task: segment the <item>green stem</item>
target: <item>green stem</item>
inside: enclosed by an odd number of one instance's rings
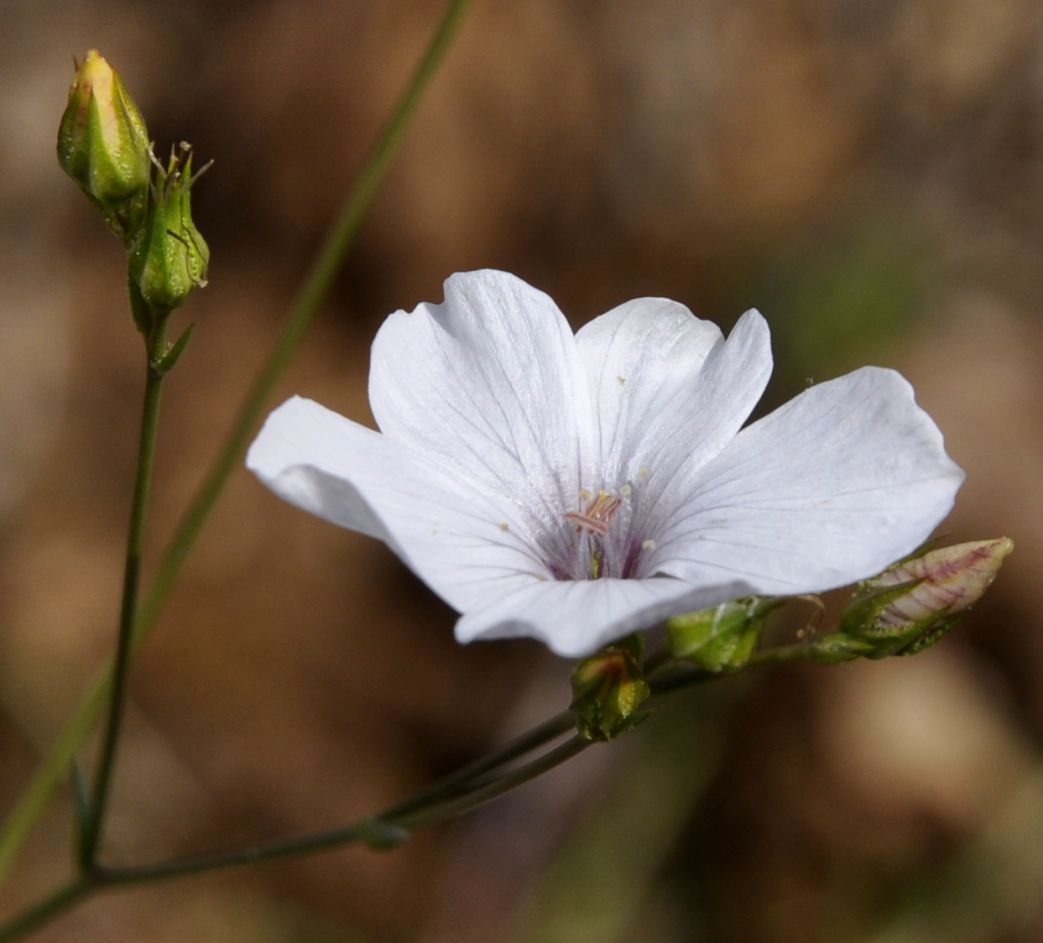
[[[177,877],[193,875],[275,859],[320,852],[350,844],[368,841],[378,828],[411,830],[440,823],[467,813],[532,780],[567,761],[592,745],[590,741],[575,736],[530,762],[503,775],[474,784],[466,793],[443,799],[430,798],[421,802],[418,795],[377,815],[340,828],[283,839],[247,848],[190,857],[176,861],[126,868],[108,868],[97,866],[28,909],[0,929],[0,943],[13,943],[57,916],[94,889],[139,884]],[[553,718],[489,757],[486,762],[520,748],[523,742],[539,734],[545,738],[551,736]]]
[[[278,840],[253,847],[191,857],[178,861],[131,868],[105,868],[95,864],[78,879],[28,909],[10,923],[0,928],[0,943],[20,939],[73,905],[81,897],[95,888],[143,883],[290,856],[319,852],[348,844],[369,841],[379,828],[416,828],[453,818],[490,801],[553,768],[591,744],[575,737],[526,765],[500,777],[474,782],[478,778],[546,744],[572,727],[571,713],[563,711],[484,757],[461,768],[442,780],[376,815],[336,829]]]
[[[472,0],[452,0],[388,121],[378,137],[317,258],[296,297],[276,346],[261,368],[236,417],[227,439],[193,498],[157,566],[156,576],[135,618],[131,644],[137,646],[153,627],[205,522],[234,469],[274,387],[329,292],[337,272],[389,166],[414,113],[451,44]],[[102,670],[0,830],[0,882],[54,793],[67,776],[74,756],[99,718],[113,684],[114,666],[111,660]]]
[[[15,930],[35,928],[72,904],[90,889],[143,883],[196,874],[269,860],[324,851],[354,843],[369,843],[384,830],[412,830],[452,819],[475,809],[553,769],[594,744],[576,735],[527,763],[496,777],[488,774],[562,736],[574,724],[570,711],[555,715],[490,754],[466,766],[433,785],[377,814],[343,827],[274,841],[246,848],[206,854],[158,864],[120,868],[106,868],[96,864],[68,889],[36,905],[0,929],[0,943],[16,939]],[[696,669],[673,673],[652,682],[653,693],[648,706],[683,687],[728,676]]]
[[[463,767],[450,776],[377,814],[340,828],[284,839],[261,845],[148,866],[100,870],[99,875],[104,882],[117,884],[140,883],[170,877],[195,874],[277,858],[317,852],[367,840],[377,826],[410,830],[455,818],[491,801],[552,769],[594,744],[577,735],[526,764],[497,777],[478,779],[482,775],[557,738],[573,726],[575,718],[567,711],[554,716],[487,756]],[[658,683],[653,682],[652,702],[694,684],[723,679],[726,675],[694,669],[677,673]]]
[[[514,739],[499,749],[464,766],[383,812],[381,817],[405,815],[432,801],[461,793],[477,778],[493,771],[533,751],[575,728],[575,718],[571,711],[563,711]]]
[[[35,905],[25,910],[16,918],[0,928],[0,943],[11,943],[24,938],[71,907],[93,889],[91,884],[85,879],[75,879],[62,886]]]
[[[166,314],[157,316],[146,345],[146,371],[136,468],[128,529],[115,661],[108,715],[91,800],[81,827],[78,857],[81,871],[88,872],[95,858],[107,808],[125,704],[134,622],[136,612],[143,553],[146,518],[154,463],[161,397],[164,374],[154,365],[165,345]]]
[[[372,834],[375,826],[411,830],[440,823],[471,811],[553,769],[592,745],[590,741],[576,736],[531,762],[509,773],[481,784],[464,794],[442,801],[426,803],[407,812],[386,811],[341,828],[284,839],[243,849],[238,849],[153,865],[125,868],[99,869],[98,876],[103,883],[120,885],[149,882],[172,877],[192,875],[274,859],[319,852],[366,840]]]

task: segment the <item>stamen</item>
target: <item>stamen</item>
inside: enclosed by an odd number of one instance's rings
[[[565,512],[564,517],[569,521],[576,524],[576,532],[580,533],[585,530],[600,536],[606,536],[609,531],[609,525],[618,512],[622,502],[621,498],[609,494],[602,489],[586,507],[583,512]]]
[[[601,536],[606,536],[609,531],[609,527],[607,523],[596,520],[584,514],[577,512],[566,512],[564,515],[565,518],[576,525],[576,532],[579,533],[586,530]]]

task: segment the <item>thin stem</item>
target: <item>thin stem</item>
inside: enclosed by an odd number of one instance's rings
[[[758,666],[808,660],[809,656],[814,653],[814,644],[803,641],[786,645],[760,650],[750,658],[749,665]]]
[[[373,147],[341,209],[314,264],[294,300],[285,325],[271,354],[260,370],[241,407],[224,444],[184,514],[157,567],[155,578],[135,618],[132,642],[135,646],[145,638],[155,623],[208,516],[231,475],[273,389],[325,299],[363,219],[397,151],[405,131],[460,26],[471,0],[451,0],[424,54]],[[113,684],[114,668],[112,662],[105,665],[0,831],[0,881],[4,876],[54,792],[64,780],[76,753],[99,718]]]
[[[552,717],[482,758],[466,765],[440,781],[376,815],[339,828],[275,841],[253,847],[191,857],[179,861],[132,868],[107,868],[94,864],[88,872],[24,912],[10,923],[0,928],[0,943],[19,939],[72,905],[81,897],[98,887],[141,883],[307,853],[315,853],[353,843],[369,841],[379,828],[416,828],[458,816],[507,792],[558,765],[591,744],[575,737],[532,762],[500,777],[475,783],[476,779],[532,751],[563,734],[572,727],[572,715],[566,711]]]
[[[444,821],[466,813],[536,778],[593,745],[592,741],[576,736],[512,771],[496,777],[479,779],[484,775],[562,735],[574,726],[574,718],[568,710],[550,718],[486,756],[461,768],[446,778],[373,816],[347,826],[237,850],[190,858],[159,865],[99,871],[104,881],[111,883],[144,882],[166,877],[191,874],[281,857],[317,852],[364,840],[373,833],[374,825],[410,830]],[[671,677],[667,683],[653,684],[653,701],[682,688],[706,681],[722,679],[725,675],[692,669]]]
[[[552,717],[517,737],[500,748],[462,767],[386,810],[381,815],[381,819],[406,814],[432,801],[465,791],[468,785],[479,777],[529,753],[575,728],[575,718],[571,711],[566,710]]]
[[[89,882],[82,878],[77,878],[60,887],[35,905],[25,910],[13,920],[0,928],[0,943],[13,943],[24,938],[69,908],[94,889]]]
[[[156,865],[116,869],[98,869],[97,874],[103,882],[117,884],[138,883],[238,866],[270,859],[317,852],[367,840],[377,826],[410,830],[448,820],[470,811],[536,778],[593,745],[591,741],[575,736],[526,764],[498,777],[478,779],[483,775],[563,734],[575,723],[571,713],[567,711],[554,716],[485,757],[463,767],[450,776],[377,814],[346,826],[241,849],[198,856]],[[671,676],[666,682],[653,683],[652,702],[685,687],[727,676],[716,673],[692,670]]]
[[[648,680],[652,695],[646,704],[650,708],[657,701],[668,695],[700,683],[722,679],[738,672],[717,672],[699,668],[691,667],[665,670],[661,670],[653,677]]]
[[[55,895],[37,905],[0,930],[0,943],[17,938],[9,934],[20,928],[32,929],[59,913],[92,888],[137,884],[202,873],[274,859],[319,852],[354,843],[372,843],[385,831],[412,830],[458,817],[540,776],[594,744],[576,735],[532,760],[499,776],[487,775],[511,761],[525,755],[561,736],[574,722],[569,711],[555,715],[481,759],[467,765],[437,783],[376,814],[346,826],[248,847],[155,864],[113,869],[94,864],[64,896]],[[675,691],[702,682],[720,679],[729,676],[696,669],[671,673],[653,681],[648,707]]]
[[[81,871],[88,871],[95,858],[107,807],[123,716],[143,553],[146,518],[154,463],[162,388],[164,375],[154,364],[164,348],[166,315],[157,316],[146,345],[146,370],[135,477],[128,529],[115,661],[107,721],[90,804],[81,828],[78,855]]]
[[[74,808],[77,829],[82,829],[90,813],[91,805],[85,775],[79,764],[74,762],[72,772],[72,779]]]
[[[135,642],[139,642],[154,625],[203,526],[232,472],[240,466],[241,458],[274,389],[327,296],[378,189],[398,149],[410,121],[444,57],[471,0],[452,0],[390,117],[377,138],[320,251],[291,304],[290,313],[273,350],[257,374],[210,469],[185,512],[158,566],[156,576],[135,625]]]
[[[449,800],[429,810],[419,810],[408,814],[377,819],[387,824],[407,829],[413,829],[442,822],[473,810],[523,785],[558,766],[592,746],[593,742],[577,735],[573,737],[531,762],[504,776],[496,778],[458,798]]]
[[[419,807],[409,812],[394,813],[390,810],[341,828],[303,835],[246,848],[193,857],[155,865],[125,868],[99,869],[98,878],[105,884],[125,884],[151,882],[160,879],[197,874],[279,858],[319,852],[366,840],[376,826],[410,830],[439,823],[473,810],[555,768],[592,745],[590,741],[575,736],[537,759],[509,773],[485,783],[463,795]]]

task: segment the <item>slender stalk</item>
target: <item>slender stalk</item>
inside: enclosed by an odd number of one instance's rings
[[[20,939],[70,907],[89,892],[100,887],[145,883],[170,877],[183,876],[273,859],[318,852],[353,843],[370,841],[376,828],[416,828],[453,818],[490,801],[555,767],[591,744],[575,737],[529,764],[497,778],[474,781],[562,735],[573,726],[572,716],[567,710],[552,717],[494,751],[372,817],[339,828],[280,840],[247,848],[191,857],[178,861],[131,868],[107,868],[94,864],[77,879],[23,912],[10,923],[0,927],[0,943],[8,943]]]
[[[374,815],[335,829],[282,839],[245,848],[205,854],[157,864],[117,868],[109,868],[94,863],[80,880],[31,908],[0,929],[0,943],[7,943],[54,917],[92,889],[137,884],[202,873],[274,859],[321,852],[354,843],[375,844],[383,831],[412,830],[449,820],[473,810],[551,770],[594,744],[577,735],[516,768],[495,776],[494,771],[562,736],[573,725],[572,713],[565,711],[552,717],[484,757],[465,766],[431,786]],[[730,676],[695,669],[671,672],[653,680],[648,710],[658,701],[681,688]]]
[[[803,641],[761,650],[755,653],[750,660],[750,665],[766,665],[808,660],[808,656],[814,652],[814,644]]]
[[[155,360],[161,355],[165,342],[166,315],[157,317],[146,346],[146,370],[135,477],[128,528],[116,652],[108,715],[91,800],[81,827],[78,857],[81,871],[87,871],[94,861],[107,807],[124,709],[143,554],[145,527],[154,461],[163,381],[164,375],[155,365]]]
[[[460,816],[479,807],[557,767],[592,745],[590,741],[575,736],[530,762],[502,775],[473,784],[467,792],[444,799],[403,802],[377,815],[340,828],[288,838],[246,848],[195,856],[170,862],[126,868],[108,868],[95,865],[89,871],[24,911],[13,920],[0,928],[0,943],[11,943],[24,937],[68,909],[93,890],[152,882],[176,877],[193,875],[275,859],[321,852],[350,844],[369,841],[376,827],[410,830],[432,825]],[[502,756],[521,745],[526,738],[520,738],[488,757]],[[553,719],[529,733],[549,736]]]
[[[72,781],[75,818],[77,830],[82,829],[90,813],[91,805],[85,775],[79,764],[74,762],[72,772]]]
[[[153,627],[204,524],[234,469],[273,389],[323,302],[383,179],[416,110],[460,26],[471,0],[451,0],[424,54],[372,148],[327,237],[323,247],[291,305],[286,324],[242,404],[225,441],[180,522],[158,564],[155,578],[135,618],[131,644],[138,645]],[[99,717],[113,685],[115,667],[111,661],[105,665],[0,830],[0,881],[7,871],[55,791],[66,778],[75,755]]]
[[[403,815],[377,820],[406,829],[413,829],[438,823],[467,813],[521,786],[553,769],[592,746],[593,742],[577,735],[573,737],[531,762],[514,771],[489,781],[464,795],[429,809],[422,809]]]
[[[513,760],[532,752],[575,728],[575,718],[571,711],[563,711],[512,740],[499,749],[464,766],[414,794],[407,799],[388,808],[379,816],[382,820],[407,814],[434,800],[463,793],[476,778],[500,768]]]
[[[486,774],[560,736],[574,725],[571,712],[565,711],[548,719],[487,756],[463,767],[441,781],[374,815],[340,828],[283,839],[247,848],[196,856],[176,861],[138,867],[97,869],[96,874],[102,882],[112,884],[142,883],[169,877],[190,875],[277,858],[313,853],[367,840],[373,834],[374,826],[411,830],[457,817],[475,809],[551,770],[594,744],[579,736],[574,736],[528,763],[499,776],[490,777]],[[695,669],[671,676],[668,683],[653,685],[652,702],[693,684],[724,678],[728,676]]]
[[[113,885],[142,883],[175,877],[192,875],[279,858],[315,853],[364,841],[372,834],[374,825],[411,830],[440,823],[467,813],[522,785],[560,765],[592,745],[590,741],[575,736],[569,740],[529,763],[505,775],[488,781],[457,797],[422,805],[406,813],[385,812],[341,828],[303,835],[245,848],[192,857],[176,861],[136,867],[100,869],[97,873],[102,883]]]
[[[445,55],[472,0],[451,0],[426,50],[389,119],[378,136],[319,253],[292,302],[289,315],[274,348],[258,372],[209,471],[186,510],[160,562],[157,573],[135,625],[135,641],[139,641],[150,631],[161,611],[204,524],[233,471],[240,467],[241,458],[273,391],[326,298],[416,110]]]
[[[71,907],[93,890],[92,885],[84,878],[77,878],[63,885],[33,906],[25,910],[13,920],[0,928],[0,943],[11,943],[24,938]]]

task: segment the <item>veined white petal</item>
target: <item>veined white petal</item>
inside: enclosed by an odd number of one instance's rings
[[[590,436],[589,400],[575,340],[567,321],[548,296],[507,273],[489,270],[455,275],[446,280],[444,304],[422,304],[409,314],[401,310],[387,318],[373,344],[369,391],[371,406],[379,427],[388,437],[424,455],[462,483],[516,503],[538,525],[550,532],[565,511],[573,509],[581,487],[582,435]]]
[[[635,488],[633,504],[633,529],[644,537],[658,540],[666,522],[675,519],[687,505],[694,485],[704,467],[730,443],[757,403],[770,376],[772,365],[769,328],[757,310],[750,310],[741,317],[726,340],[720,339],[707,354],[689,390],[679,400],[678,407],[665,423],[652,425],[645,440],[637,429],[630,449],[638,458],[637,481],[643,482]],[[652,575],[645,565],[639,575]]]
[[[272,413],[248,453],[247,465],[265,484],[290,503],[334,523],[381,539],[442,598],[460,611],[487,604],[495,598],[548,576],[524,517],[510,501],[497,502],[479,490],[466,487],[402,445],[312,402],[295,396]]]
[[[920,544],[950,509],[964,474],[945,453],[942,436],[930,417],[915,403],[911,386],[895,371],[870,367],[810,388],[779,409],[743,430],[697,477],[685,502],[662,524],[651,568],[697,583],[716,582],[727,577],[748,581],[758,593],[783,594],[818,591],[840,586],[876,573]]]
[[[730,579],[712,586],[695,587],[684,581],[663,577],[640,580],[609,579],[548,582],[522,587],[482,608],[466,612],[456,624],[456,638],[462,643],[483,639],[530,637],[539,639],[558,655],[573,658],[588,655],[600,647],[633,631],[650,627],[668,616],[710,606],[751,592],[744,582]]]
[[[642,298],[622,304],[585,325],[575,336],[590,387],[593,411],[595,468],[600,480],[585,484],[613,489],[637,477],[640,468],[657,463],[661,451],[673,448],[680,427],[691,419],[699,372],[710,351],[723,340],[721,331],[714,323],[696,318],[686,306],[666,299]]]

